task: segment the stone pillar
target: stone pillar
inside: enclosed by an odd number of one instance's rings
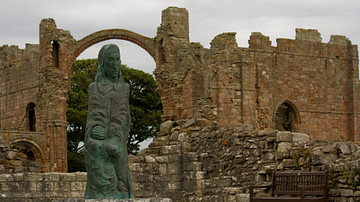
[[[164,30],[168,36],[173,36],[177,38],[181,38],[186,40],[186,42],[189,42],[189,24],[188,11],[184,8],[170,7],[162,11],[162,21],[161,26]]]
[[[67,172],[67,163],[66,130],[67,125],[66,118],[66,110],[67,106],[66,102],[67,98],[67,93],[70,85],[70,81],[69,77],[71,65],[68,61],[71,61],[71,55],[74,49],[75,41],[69,31],[65,31],[57,28],[54,19],[43,19],[40,25],[40,75],[41,82],[38,99],[40,113],[42,116],[41,131],[45,131],[47,135],[47,147],[49,151],[47,171]]]
[[[164,120],[179,120],[184,109],[182,96],[186,90],[192,89],[192,86],[186,86],[185,90],[183,82],[187,68],[184,63],[179,63],[179,57],[186,58],[190,54],[192,54],[191,50],[187,53],[181,51],[185,48],[190,49],[189,36],[189,29],[188,14],[187,10],[183,8],[170,7],[162,11],[162,22],[158,30],[156,38],[156,68],[154,72],[158,85],[158,92],[162,100],[163,108],[164,112],[162,118]],[[188,109],[192,109],[192,103],[186,106]],[[191,111],[185,115],[188,116],[192,116]],[[187,62],[187,59],[183,60]]]

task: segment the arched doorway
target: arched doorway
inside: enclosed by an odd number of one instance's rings
[[[40,149],[35,145],[28,141],[24,140],[16,140],[10,144],[10,148],[15,149],[25,154],[27,159],[29,160],[38,162],[43,163],[42,155]]]
[[[275,113],[275,129],[281,131],[289,131],[293,132],[297,131],[297,128],[300,121],[299,114],[297,108],[289,101],[285,101],[278,106]]]

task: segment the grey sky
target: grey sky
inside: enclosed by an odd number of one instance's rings
[[[39,44],[39,24],[42,18],[53,18],[56,22],[58,28],[70,31],[74,38],[78,40],[89,34],[103,29],[116,28],[127,29],[149,37],[154,37],[161,22],[161,11],[170,6],[184,7],[189,11],[190,37],[191,42],[200,42],[203,46],[208,47],[210,42],[215,36],[224,32],[237,32],[236,38],[239,46],[248,48],[248,40],[251,32],[259,32],[270,37],[272,45],[276,46],[276,38],[295,38],[295,28],[309,28],[319,30],[324,42],[328,42],[330,35],[344,35],[350,39],[353,44],[360,44],[360,0],[304,0],[298,1],[288,0],[162,0],[36,0],[0,0],[0,46],[5,44],[12,45],[18,45],[21,49],[28,43]],[[111,40],[110,42],[120,44],[123,63],[133,68],[140,69],[150,73],[154,70],[155,64],[152,58],[142,49],[136,45],[129,42],[118,40]],[[110,41],[106,41],[88,48],[79,58],[96,58],[101,45]]]

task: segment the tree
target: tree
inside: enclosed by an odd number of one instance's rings
[[[152,75],[143,72],[139,70],[132,69],[125,66],[123,66],[122,71],[122,77],[130,86],[130,96],[129,100],[131,113],[131,120],[130,133],[128,143],[128,149],[129,153],[136,154],[139,150],[139,144],[148,138],[154,137],[159,130],[159,128],[161,121],[162,106],[160,98],[156,92],[156,82]]]
[[[129,154],[136,154],[139,150],[140,143],[148,138],[155,136],[156,132],[159,131],[159,126],[161,122],[162,105],[159,97],[156,91],[156,82],[152,75],[143,72],[139,70],[132,69],[122,64],[122,77],[130,86],[130,96],[129,101],[131,113],[131,123],[128,144],[128,150]],[[79,162],[79,158],[83,156],[79,151],[82,147],[79,148],[80,143],[84,141],[84,137],[87,117],[88,93],[88,86],[94,80],[96,73],[98,64],[96,59],[87,59],[85,60],[79,60],[75,61],[72,67],[72,72],[71,87],[68,96],[67,104],[68,104],[66,115],[68,123],[67,132],[68,151],[69,153],[68,158],[69,164],[74,165]],[[79,170],[79,166],[75,166],[74,169]],[[69,171],[75,171],[69,169]]]

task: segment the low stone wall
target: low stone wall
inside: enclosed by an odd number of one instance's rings
[[[42,201],[46,202],[54,199],[58,199],[74,197],[83,197],[86,185],[86,173],[82,172],[76,173],[24,173],[4,174],[0,175],[0,201],[5,202],[22,201],[35,202]]]

